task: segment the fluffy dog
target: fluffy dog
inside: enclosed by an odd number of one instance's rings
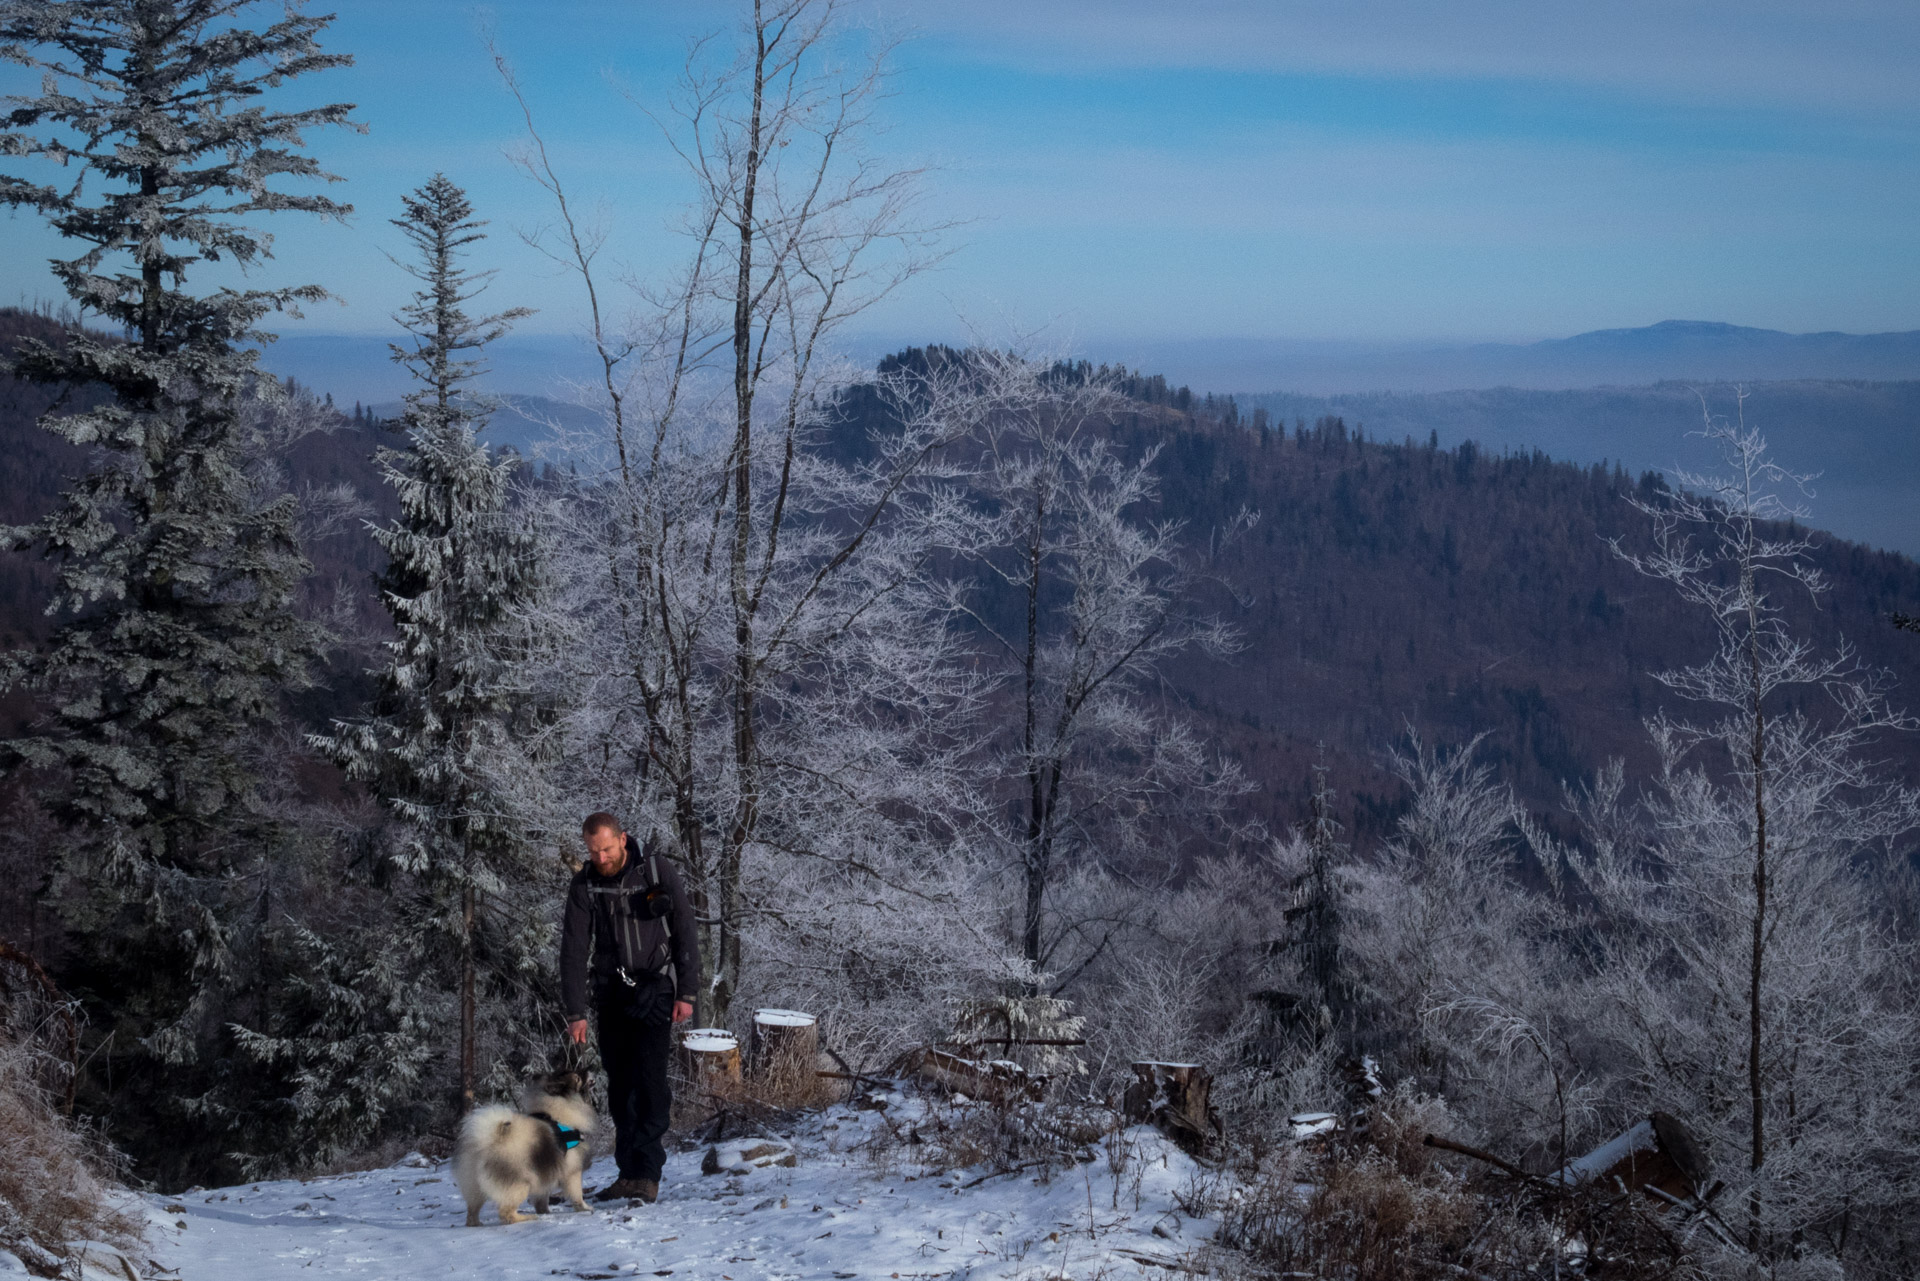
[[[586,1210],[581,1183],[595,1116],[587,1100],[589,1080],[584,1072],[565,1071],[547,1074],[528,1084],[519,1113],[500,1105],[477,1108],[466,1117],[454,1156],[454,1176],[467,1206],[466,1226],[480,1226],[479,1210],[489,1199],[496,1204],[501,1224],[520,1222],[519,1206],[531,1196],[537,1213],[546,1214],[554,1191],[563,1191],[575,1210]]]

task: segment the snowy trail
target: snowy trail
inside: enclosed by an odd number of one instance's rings
[[[177,1197],[148,1196],[151,1257],[187,1281],[263,1281],[320,1275],[395,1279],[449,1275],[477,1278],[672,1276],[717,1281],[771,1281],[794,1278],[964,1278],[968,1281],[1183,1275],[1159,1265],[1189,1259],[1214,1225],[1182,1216],[1177,1204],[1206,1174],[1156,1133],[1142,1128],[1125,1135],[1130,1157],[1117,1177],[1104,1153],[1040,1182],[1031,1173],[1007,1174],[967,1188],[963,1177],[886,1172],[846,1150],[871,1115],[839,1112],[797,1139],[798,1167],[703,1177],[698,1151],[670,1157],[659,1204],[575,1212],[561,1202],[550,1215],[501,1227],[488,1206],[482,1228],[468,1228],[449,1165],[414,1157],[397,1167],[303,1181],[268,1182]],[[610,1158],[590,1168],[589,1189],[615,1177]]]

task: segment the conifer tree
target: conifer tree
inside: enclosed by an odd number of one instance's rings
[[[517,700],[515,656],[521,634],[515,614],[536,592],[534,541],[507,510],[514,459],[494,457],[478,436],[491,405],[467,386],[483,370],[479,353],[526,309],[473,318],[463,309],[492,275],[461,269],[462,251],[485,237],[464,192],[442,174],[403,199],[404,217],[395,220],[418,258],[405,267],[423,286],[395,318],[412,339],[392,352],[418,381],[401,422],[409,448],[379,453],[385,479],[401,499],[402,517],[374,535],[390,558],[380,586],[396,628],[373,716],[341,725],[319,745],[375,793],[400,821],[404,835],[397,862],[411,889],[406,908],[418,928],[402,931],[427,969],[444,960],[459,966],[460,1098],[470,1107],[475,1094],[477,981],[483,949],[498,976],[536,964],[506,887],[521,879],[511,870],[527,849],[503,786],[502,760],[512,751],[509,720]],[[498,921],[489,929],[485,910],[490,898]]]
[[[242,220],[284,210],[338,218],[350,208],[321,196],[281,190],[283,179],[332,179],[300,149],[307,129],[348,123],[345,103],[280,113],[258,99],[285,80],[350,62],[316,43],[329,20],[289,8],[271,25],[247,26],[252,0],[12,0],[0,5],[0,58],[41,72],[40,93],[11,98],[0,136],[0,204],[37,213],[83,251],[51,267],[80,312],[124,331],[125,340],[77,329],[61,344],[26,342],[12,366],[17,376],[64,391],[42,426],[90,452],[93,463],[42,521],[3,531],[13,550],[38,549],[61,564],[52,610],[63,618],[49,646],[7,655],[4,684],[37,695],[48,712],[32,734],[5,743],[7,766],[56,774],[56,811],[74,830],[61,851],[54,886],[83,955],[78,989],[95,992],[123,1024],[119,1040],[176,1066],[194,1061],[232,1013],[231,990],[248,977],[233,948],[235,922],[254,905],[250,882],[266,866],[276,824],[257,811],[258,734],[277,720],[283,691],[303,685],[323,634],[294,614],[294,591],[307,569],[296,539],[294,502],[250,473],[262,402],[283,397],[249,349],[264,315],[325,296],[320,287],[190,289],[205,263],[254,267],[269,256],[270,237]]]

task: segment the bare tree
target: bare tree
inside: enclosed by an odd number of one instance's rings
[[[630,684],[607,731],[619,743],[632,795],[662,802],[693,886],[709,978],[704,1017],[722,1022],[740,987],[748,916],[747,862],[767,845],[798,850],[791,824],[769,811],[813,790],[794,780],[834,778],[837,767],[770,726],[805,724],[799,709],[875,623],[874,611],[925,579],[913,549],[928,546],[896,535],[911,490],[923,516],[947,502],[920,483],[949,429],[938,413],[914,412],[851,465],[816,450],[849,372],[829,355],[833,333],[927,263],[932,226],[914,221],[917,170],[887,166],[864,150],[886,79],[887,45],[840,62],[853,43],[833,0],[754,2],[729,59],[714,39],[693,45],[673,108],[658,118],[693,182],[684,267],[669,283],[643,290],[633,319],[612,319],[599,257],[605,238],[579,217],[529,112],[525,169],[555,200],[557,224],[534,241],[577,275],[587,295],[602,377],[592,395],[608,421],[606,488],[598,495],[604,593],[626,657],[614,666]],[[903,707],[943,697],[920,685]]]

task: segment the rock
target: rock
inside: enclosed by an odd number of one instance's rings
[[[114,1246],[100,1241],[74,1241],[68,1243],[66,1249],[69,1261],[80,1264],[80,1276],[87,1281],[140,1281],[140,1275],[131,1262]]]

